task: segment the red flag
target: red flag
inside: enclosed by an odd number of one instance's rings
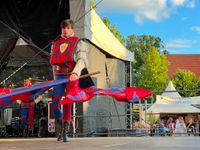
[[[31,101],[39,95],[43,94],[45,91],[52,87],[61,84],[66,83],[70,80],[66,79],[59,79],[61,80],[48,81],[40,83],[35,84],[31,86],[28,86],[11,89],[7,88],[0,88],[0,109],[2,109],[6,107],[8,105],[14,102],[19,99],[25,102],[27,102]]]
[[[105,95],[112,96],[118,101],[125,102],[134,103],[147,97],[153,94],[152,93],[150,90],[139,88],[132,88],[126,87],[128,88],[112,88],[104,90],[100,90],[99,93],[101,95]]]
[[[64,104],[78,102],[82,102],[89,101],[92,97],[96,95],[93,90],[93,88],[89,88],[81,89],[78,85],[78,80],[73,81],[69,82],[66,86],[66,92],[67,90],[65,98],[62,100],[61,104]]]
[[[101,95],[110,96],[114,97],[117,101],[123,102],[134,103],[151,95],[153,93],[150,91],[145,89],[139,88],[111,88],[107,89],[89,88],[81,89],[78,85],[78,80],[75,81],[71,82],[70,81],[67,85],[68,92],[66,93],[66,97],[62,100],[61,104],[64,104],[78,102],[83,102],[91,100],[91,98],[97,95]]]

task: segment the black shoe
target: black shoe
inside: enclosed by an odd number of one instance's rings
[[[60,133],[57,138],[57,141],[61,141],[62,139],[62,137]]]

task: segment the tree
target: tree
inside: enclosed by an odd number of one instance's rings
[[[135,86],[140,86],[142,85],[142,81],[139,81],[138,79],[140,75],[141,70],[140,69],[146,62],[148,56],[151,55],[152,50],[152,47],[154,47],[158,54],[158,57],[164,57],[163,54],[165,53],[161,53],[161,52],[164,47],[164,45],[162,41],[159,37],[148,35],[139,35],[141,36],[135,35],[134,34],[129,36],[128,37],[126,41],[126,46],[130,51],[134,52],[134,56],[133,71],[133,81]],[[148,71],[147,69],[146,71]],[[138,83],[139,82],[141,83]]]
[[[177,90],[195,90],[193,91],[186,91],[180,92],[181,95],[185,97],[197,96],[199,91],[195,91],[196,88],[197,90],[200,86],[200,81],[198,77],[192,72],[188,70],[182,70],[180,69],[176,71],[176,72],[173,76],[172,81]]]
[[[96,9],[94,0],[90,0],[90,6],[94,9]]]
[[[167,50],[163,50],[162,53],[168,55],[166,54],[170,54],[171,53]]]
[[[140,68],[140,67],[145,61],[146,57],[149,53],[149,50],[151,46],[155,47],[160,53],[160,51],[164,46],[164,45],[161,39],[158,37],[153,36],[149,35],[142,35],[138,36],[133,34],[133,35],[128,36],[128,39],[126,41],[126,46],[130,51],[134,52],[135,58],[134,67],[136,71]]]
[[[151,46],[150,48],[149,46],[149,54],[144,58],[146,58],[144,64],[142,64],[138,71],[137,78],[137,86],[140,87],[149,89],[153,91],[160,91],[164,90],[168,82],[168,62],[165,55],[164,54],[160,54],[158,53],[158,49],[155,47]]]
[[[121,43],[124,45],[125,45],[125,39],[123,35],[121,35],[119,28],[118,30],[116,24],[115,24],[112,26],[109,19],[106,17],[104,17],[103,20],[104,24],[109,28],[107,29],[111,29],[110,30],[114,35],[120,42]]]

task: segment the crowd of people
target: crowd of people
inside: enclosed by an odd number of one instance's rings
[[[191,117],[188,118],[187,123],[185,123],[183,116],[180,116],[176,119],[171,118],[171,117],[166,120],[166,121],[158,119],[154,124],[146,123],[143,121],[141,122],[141,126],[139,122],[135,122],[134,124],[134,128],[147,128],[150,136],[200,136],[200,116],[199,114],[198,119],[195,120]]]
[[[195,135],[199,136],[200,116],[195,122],[191,116],[188,120],[188,123],[185,123],[184,117],[180,116],[176,119],[170,118],[165,123],[160,120],[157,121],[150,130],[150,134],[153,136],[159,136],[157,135],[163,136],[167,136],[165,135],[172,136],[195,136]]]

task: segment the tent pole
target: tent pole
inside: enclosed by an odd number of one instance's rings
[[[106,64],[105,63],[106,73],[106,81],[109,88],[111,88],[111,82],[109,81],[111,81],[108,73],[108,69]],[[119,112],[115,101],[114,102],[114,98],[112,98],[113,103],[115,107],[116,112],[117,112],[119,124],[120,124],[121,130],[123,128],[122,125],[121,120],[119,116]],[[109,110],[110,120],[110,130],[112,130],[112,113],[111,109]],[[109,108],[112,108],[111,107],[111,103],[109,100]]]
[[[139,127],[142,128],[142,105],[140,100],[139,103]]]
[[[146,130],[147,136],[148,134],[148,130],[147,123],[148,125],[147,118],[147,100],[145,98],[145,118]]]
[[[130,127],[132,130],[133,126],[133,104],[130,104]],[[129,78],[130,82],[130,87],[132,87],[132,62],[130,62],[130,70],[129,72],[130,76],[130,80]]]
[[[73,103],[73,121],[72,119],[73,123],[72,122],[73,129],[73,136],[75,136],[76,132],[76,103]]]

